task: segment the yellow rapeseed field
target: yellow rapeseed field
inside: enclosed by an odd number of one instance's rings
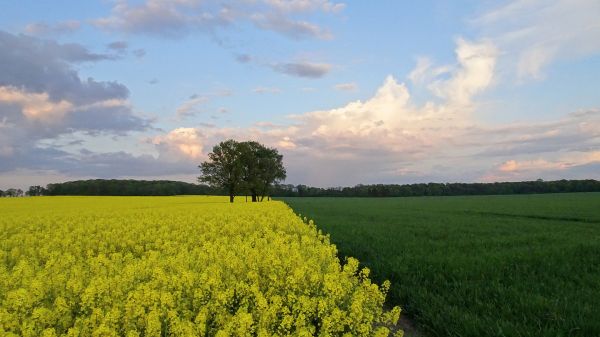
[[[356,259],[339,261],[335,247],[310,221],[306,223],[282,202],[249,203],[241,202],[229,204],[226,197],[48,197],[0,199],[0,336],[364,336],[388,336],[387,326],[398,321],[399,307],[384,312],[383,304],[389,284],[377,285],[370,282],[368,269],[359,270]]]

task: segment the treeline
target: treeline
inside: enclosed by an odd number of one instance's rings
[[[600,181],[592,180],[569,180],[547,181],[535,181],[486,183],[437,183],[398,185],[394,184],[358,185],[352,187],[344,187],[322,188],[303,185],[277,184],[272,186],[270,195],[276,197],[394,197],[427,196],[483,195],[514,194],[559,193],[574,192],[600,192]],[[39,186],[32,186],[26,191],[12,188],[5,191],[0,190],[0,197],[14,197],[47,195],[54,196],[59,195],[132,196],[206,195],[228,195],[227,190],[202,184],[195,184],[177,181],[115,180],[94,179],[96,180],[84,180],[50,184],[46,188]]]
[[[138,180],[118,180],[114,179],[110,180],[98,179],[93,180],[83,180],[52,184],[47,185],[46,190],[41,194],[50,196],[65,195],[122,196],[160,196],[183,195],[216,195],[223,194],[224,191],[205,185],[175,181],[159,180],[154,181]]]
[[[23,190],[15,188],[10,188],[5,191],[1,190],[0,191],[0,197],[21,197],[27,195]]]
[[[290,185],[280,184],[274,186],[272,195],[280,197],[398,197],[421,196],[446,196],[469,195],[493,195],[516,194],[554,193],[577,192],[600,192],[600,181],[591,180],[569,180],[547,181],[538,180],[534,181],[483,183],[428,183],[399,185],[392,184],[359,185],[352,187],[319,188],[302,185]]]

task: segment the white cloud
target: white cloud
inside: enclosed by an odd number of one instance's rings
[[[486,12],[472,22],[480,28],[483,34],[491,38],[506,54],[506,58],[514,62],[518,78],[522,80],[529,78],[543,78],[543,69],[556,60],[579,58],[598,54],[600,50],[600,2],[596,0],[513,0],[504,5]]]
[[[177,161],[182,158],[187,159],[198,160],[204,156],[203,152],[204,144],[203,146],[204,137],[198,129],[192,128],[177,128],[162,136],[156,136],[150,141],[157,147],[160,157],[158,158],[170,161]]]
[[[474,113],[477,107],[475,97],[493,84],[497,50],[489,41],[473,42],[457,39],[456,64],[437,66],[430,61],[425,68],[422,62],[416,66],[421,68],[419,79],[422,86],[430,88],[439,98],[420,105],[414,104],[406,85],[389,75],[373,96],[365,101],[355,101],[333,109],[308,112],[291,116],[289,124],[258,123],[246,128],[197,128],[203,137],[199,142],[207,152],[213,144],[228,138],[257,140],[280,149],[284,154],[290,177],[297,182],[326,186],[361,183],[433,181],[471,181],[494,180],[494,176],[513,180],[517,173],[519,177],[585,177],[600,178],[593,170],[597,164],[596,157],[600,147],[600,110],[588,110],[570,114],[559,120],[490,126],[479,121]]]
[[[491,42],[487,41],[476,43],[469,42],[463,39],[458,39],[456,51],[458,66],[453,69],[449,70],[451,77],[445,80],[435,80],[430,86],[433,92],[438,96],[447,100],[452,103],[463,105],[469,104],[474,95],[488,88],[492,82],[498,53],[497,49]],[[423,67],[422,63],[416,68]]]
[[[108,165],[115,166],[114,175],[124,174],[133,167],[140,168],[154,166],[138,175],[177,174],[194,174],[196,166],[204,159],[213,145],[225,139],[256,140],[278,148],[284,155],[291,182],[328,186],[368,183],[431,181],[461,181],[515,179],[523,177],[575,177],[600,178],[597,159],[600,147],[600,110],[589,109],[570,114],[558,120],[492,126],[481,123],[477,118],[477,95],[493,85],[498,51],[494,44],[486,40],[475,42],[457,39],[455,64],[437,66],[432,61],[417,61],[416,69],[409,77],[414,83],[431,90],[435,98],[422,104],[415,104],[406,85],[390,75],[369,99],[353,101],[336,108],[305,112],[291,117],[286,124],[257,123],[249,127],[225,128],[209,124],[192,127],[182,126],[151,138],[146,143],[151,154],[136,156],[123,152],[75,154],[56,149],[35,147],[23,159],[13,155],[16,142],[4,142],[6,134],[0,131],[0,144],[9,144],[0,149],[0,155],[12,155],[9,165],[0,160],[0,169],[4,172],[27,166],[34,155],[37,161],[33,167],[80,174],[88,170],[95,175]],[[18,105],[17,112],[23,116],[25,101],[36,111],[60,111],[60,106],[41,109],[46,104],[60,104],[61,100],[43,96],[28,96],[31,92],[5,88],[0,94],[0,103]],[[223,90],[211,94],[193,95],[177,111],[184,115],[203,105],[208,97],[230,95],[231,91]],[[81,111],[95,111],[97,105],[122,107],[127,102],[118,96],[110,100],[100,100],[77,104]],[[6,117],[0,120],[0,128],[14,130],[10,125],[14,121],[12,112],[7,109]],[[72,114],[67,111],[63,119]]]

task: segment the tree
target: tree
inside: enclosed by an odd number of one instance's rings
[[[23,191],[20,189],[11,188],[4,192],[6,197],[22,197],[23,195]]]
[[[0,197],[4,197],[4,191],[0,190]]]
[[[259,201],[263,201],[264,197],[269,194],[270,190],[274,184],[285,180],[286,176],[286,171],[283,165],[283,156],[275,149],[262,146],[257,153],[259,166],[258,175],[256,180],[258,185],[257,188],[261,197]]]
[[[30,186],[27,192],[25,193],[29,196],[40,196],[44,195],[46,191],[45,190],[43,187],[37,185],[35,186]]]
[[[277,150],[273,148],[268,148],[258,142],[252,141],[248,141],[239,143],[243,172],[242,181],[243,179],[243,187],[251,194],[252,202],[261,201],[269,192],[273,184],[286,179],[286,172],[282,162],[283,156],[279,154]]]
[[[243,185],[242,187],[247,193],[251,195],[252,202],[256,202],[258,197],[259,175],[260,174],[259,159],[258,155],[262,145],[254,141],[248,141],[244,142],[238,143],[238,148],[240,152],[240,162],[242,166],[242,181]]]
[[[233,202],[235,197],[242,187],[244,169],[242,164],[240,147],[239,143],[231,139],[222,142],[213,147],[212,152],[208,154],[209,161],[203,162],[199,167],[201,171],[201,175],[199,181],[208,183],[210,186],[225,189],[230,198],[230,202]]]
[[[286,173],[282,161],[283,157],[276,149],[267,147],[255,141],[238,142],[233,140],[227,140],[214,147],[213,152],[209,154],[209,160],[200,165],[201,172],[200,181],[205,182],[214,187],[222,188],[228,192],[231,203],[239,192],[246,191],[252,196],[252,202],[262,201],[269,192],[273,184],[285,179]]]

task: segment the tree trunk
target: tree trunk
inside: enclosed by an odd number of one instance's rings
[[[252,202],[257,202],[257,195],[253,193],[252,196]]]
[[[234,201],[234,197],[236,197],[232,194],[231,193],[229,197],[230,199],[230,203],[233,203]]]

